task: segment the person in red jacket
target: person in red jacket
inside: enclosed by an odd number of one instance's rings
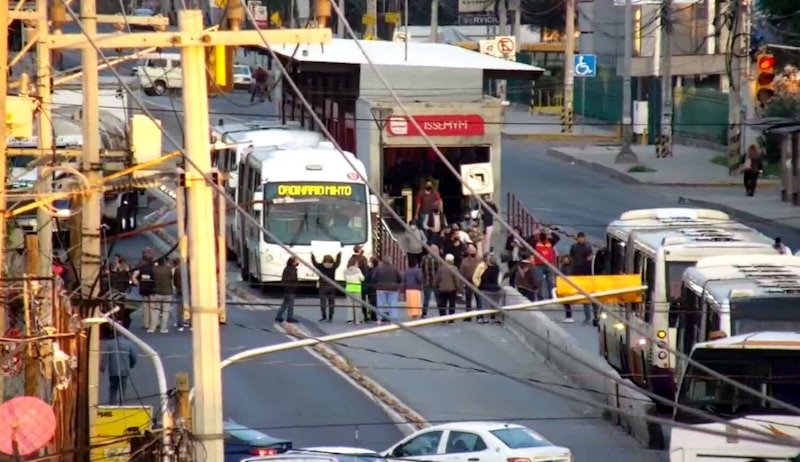
[[[555,283],[553,271],[549,267],[545,265],[545,261],[551,265],[555,265],[557,261],[557,254],[555,246],[559,239],[552,233],[543,230],[539,234],[533,244],[534,249],[537,253],[533,257],[536,279],[538,283],[544,280],[544,284],[540,284],[540,295],[541,299],[547,299],[551,298]]]

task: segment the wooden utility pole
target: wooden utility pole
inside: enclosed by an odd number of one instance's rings
[[[7,163],[7,137],[3,134],[0,138],[0,173],[0,205],[2,212],[0,219],[0,264],[0,297],[5,301],[5,283],[4,279],[7,275],[6,268],[6,245],[7,233],[5,213],[7,206],[6,188],[7,180],[7,171],[5,167]],[[0,6],[0,24],[4,25],[0,29],[0,121],[4,133],[6,129],[7,111],[6,105],[8,90],[8,77],[9,73],[8,64],[9,60],[8,51],[8,5]],[[6,304],[0,302],[0,334],[4,334],[6,330],[7,319]],[[0,373],[0,402],[5,388],[3,377]]]
[[[59,0],[53,0],[53,6],[52,11],[48,12],[48,0],[36,0],[36,11],[39,18],[37,22],[36,63],[36,88],[40,106],[38,117],[38,149],[45,155],[50,154],[53,148],[53,140],[51,82],[52,75],[50,53],[47,43],[49,34],[48,13],[52,13],[54,29],[59,29],[63,25],[64,11],[64,4]],[[53,239],[53,220],[46,207],[40,207],[37,212],[38,253],[39,257],[37,273],[42,278],[52,277]],[[52,177],[38,177],[40,184],[40,191],[47,192],[52,190]],[[45,321],[45,325],[52,325],[52,319]]]
[[[574,109],[574,83],[575,77],[574,73],[575,69],[574,61],[575,51],[575,0],[567,0],[566,5],[565,28],[565,49],[564,72],[564,99],[561,117],[562,128],[561,133],[573,133]],[[586,80],[582,79],[582,84],[586,85]]]
[[[672,0],[665,0],[661,7],[660,27],[661,39],[661,91],[662,103],[661,126],[661,133],[657,140],[656,151],[657,157],[661,158],[672,157],[672,139],[673,129],[672,124],[673,110],[672,60],[672,48],[671,44],[672,28]]]
[[[730,82],[729,96],[728,157],[729,174],[735,176],[738,172],[741,153],[743,149],[743,114],[744,102],[742,96],[742,86],[748,83],[743,77],[744,64],[749,65],[749,50],[743,50],[743,31],[742,17],[743,9],[739,0],[730,1],[728,8],[733,10],[728,12],[734,17],[733,23],[736,27],[732,31],[731,49],[724,51],[732,55],[732,71],[729,76]],[[743,53],[746,59],[740,58]]]
[[[499,29],[499,36],[508,36],[508,17],[507,0],[498,0]],[[497,80],[497,96],[503,101],[507,100],[507,80]]]

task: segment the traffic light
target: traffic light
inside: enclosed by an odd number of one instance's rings
[[[774,82],[776,77],[775,70],[776,61],[774,55],[765,53],[761,53],[756,56],[755,98],[758,103],[763,105],[770,101],[775,94]]]
[[[217,45],[208,47],[206,49],[207,86],[209,94],[231,93],[234,87],[233,76],[234,54],[235,47]]]

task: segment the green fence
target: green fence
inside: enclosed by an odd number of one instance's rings
[[[622,79],[615,74],[614,69],[599,67],[596,78],[575,78],[574,104],[575,114],[598,120],[615,124],[621,121],[622,113],[623,90]]]
[[[685,89],[675,89],[674,98],[674,136],[708,141],[718,144],[727,145],[728,111],[729,107],[728,100],[728,94],[716,90],[687,88]]]

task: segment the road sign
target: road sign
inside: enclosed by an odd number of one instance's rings
[[[574,76],[582,78],[595,77],[597,73],[597,59],[596,55],[586,54],[574,55]]]
[[[515,41],[514,37],[497,37],[497,45],[498,51],[502,54],[507,56],[515,54]]]
[[[481,195],[486,194],[492,194],[494,191],[494,184],[492,171],[492,167],[490,163],[478,163],[476,164],[462,164],[460,167],[460,173],[465,182],[462,188],[463,195],[468,196],[475,194]],[[468,187],[472,189],[471,192]]]
[[[495,40],[479,40],[479,53],[497,57],[502,57],[502,55],[498,52]]]
[[[249,0],[247,3],[247,7],[250,12],[255,20],[256,24],[259,28],[264,28],[268,27],[268,22],[269,18],[267,6],[263,6],[262,1],[258,0]]]
[[[485,11],[491,9],[493,10],[494,2],[485,0],[458,0],[458,13],[476,13]]]

